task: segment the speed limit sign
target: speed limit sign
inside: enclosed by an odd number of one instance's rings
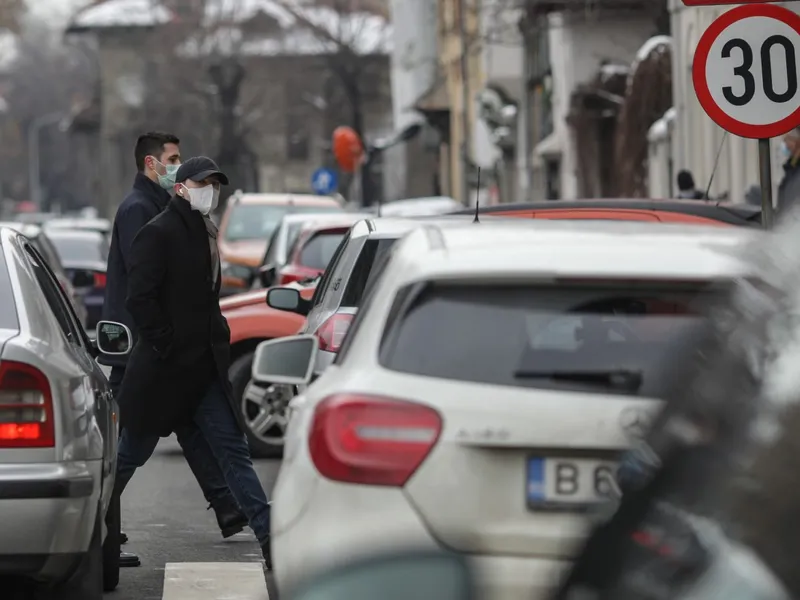
[[[705,32],[698,43],[693,61],[693,82],[699,102],[711,119],[730,133],[741,137],[763,139],[781,136],[800,124],[800,90],[798,83],[800,60],[800,16],[788,9],[772,4],[750,4],[731,9],[717,18]]]

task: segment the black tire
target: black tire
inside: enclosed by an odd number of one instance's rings
[[[229,377],[231,382],[233,394],[236,404],[235,408],[249,445],[252,457],[259,458],[281,459],[283,455],[283,446],[268,444],[251,433],[245,423],[246,415],[242,415],[242,401],[245,390],[251,379],[251,372],[254,353],[250,351],[233,362],[229,370]]]
[[[38,600],[102,600],[104,579],[103,566],[102,514],[99,506],[98,507],[92,538],[87,552],[81,560],[77,568],[70,578],[63,583],[44,586],[36,590],[34,597]]]
[[[107,535],[103,545],[103,591],[108,592],[115,590],[119,584],[120,574],[120,556],[121,542],[120,538],[121,524],[121,515],[120,500],[119,496],[115,494],[112,498],[106,517]]]

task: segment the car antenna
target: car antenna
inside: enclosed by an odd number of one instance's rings
[[[480,177],[481,171],[480,167],[477,167],[477,177],[476,196],[476,200],[475,213],[473,223],[480,223],[479,218],[479,210],[480,188]]]
[[[727,138],[728,134],[727,130],[724,131],[722,139],[718,148],[713,168],[705,192],[704,197],[707,203],[710,199],[709,195],[711,186],[718,167],[722,149]],[[722,201],[721,197],[717,202],[715,206],[719,206]]]

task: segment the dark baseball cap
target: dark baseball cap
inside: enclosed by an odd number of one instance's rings
[[[176,183],[180,183],[184,182],[188,179],[197,182],[199,182],[211,176],[217,176],[221,184],[228,185],[229,183],[228,177],[223,173],[212,159],[204,156],[200,156],[190,158],[182,163],[176,174]]]

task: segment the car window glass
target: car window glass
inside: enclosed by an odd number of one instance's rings
[[[32,246],[40,253],[52,270],[59,272],[63,272],[64,270],[58,252],[48,237],[44,234],[40,234],[33,239],[31,241]]]
[[[711,294],[707,286],[686,284],[675,287],[651,285],[580,284],[561,286],[523,285],[492,287],[477,284],[455,285],[433,282],[416,298],[414,304],[394,325],[384,338],[380,354],[381,364],[388,369],[431,377],[521,387],[574,390],[605,393],[611,391],[656,397],[666,383],[660,365],[664,357],[704,324],[703,310]],[[503,339],[503,345],[485,344],[486,339]]]
[[[321,303],[323,298],[325,297],[326,291],[330,281],[338,266],[338,264],[350,239],[350,234],[348,231],[343,237],[325,270],[321,279],[318,283],[311,301],[311,305],[312,309]]]
[[[0,328],[12,329],[14,330],[18,329],[19,325],[11,282],[2,247],[0,247]]]
[[[63,333],[72,344],[78,347],[85,347],[85,340],[83,330],[78,325],[78,321],[51,271],[49,269],[41,256],[31,246],[26,244],[25,248],[30,264],[34,271],[36,279],[50,308],[58,321]]]
[[[306,241],[299,253],[298,261],[300,265],[311,268],[321,270],[325,269],[342,240],[345,232],[339,231],[334,232],[324,232],[316,234]]]
[[[346,333],[339,351],[334,359],[334,364],[341,364],[345,359],[349,351],[351,344],[351,340],[355,338],[363,320],[363,315],[368,314],[369,308],[375,296],[386,271],[392,255],[392,251],[387,251],[382,256],[379,263],[373,268],[373,276],[366,289],[363,303],[356,313],[354,320]]]
[[[278,246],[281,236],[282,231],[285,227],[280,227],[275,230],[271,236],[263,259],[261,265],[267,265],[275,262],[277,253]]]
[[[311,206],[283,204],[239,204],[232,208],[225,227],[224,239],[229,242],[248,240],[267,240],[280,223],[281,219],[287,214],[322,212],[342,212],[342,208],[334,205],[326,206]]]
[[[72,263],[91,262],[106,263],[108,258],[108,249],[105,238],[101,234],[81,236],[62,236],[55,234],[51,238],[52,242],[56,249],[62,263]]]
[[[397,240],[397,238],[386,238],[376,239],[367,239],[358,257],[348,280],[341,304],[345,307],[359,307],[365,290],[368,286],[373,266],[380,261]]]

